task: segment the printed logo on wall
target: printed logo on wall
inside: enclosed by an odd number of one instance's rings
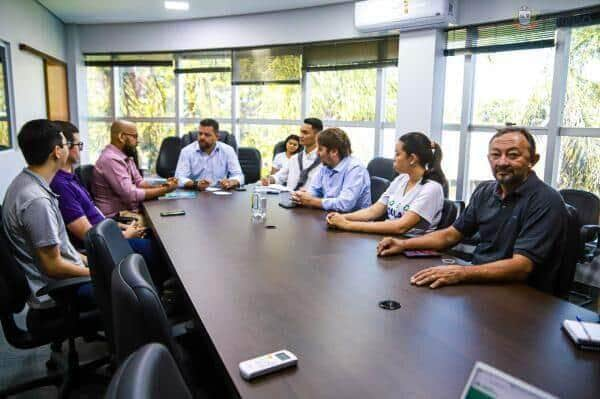
[[[531,22],[532,16],[532,11],[527,6],[523,6],[519,9],[518,16],[519,24],[524,27],[528,26]]]
[[[529,7],[524,5],[520,7],[517,16],[518,23],[515,23],[514,26],[518,29],[532,29],[536,28],[537,24],[535,20],[535,16],[533,12]]]

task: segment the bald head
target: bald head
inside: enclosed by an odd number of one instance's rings
[[[137,130],[135,124],[131,122],[123,120],[115,120],[111,126],[111,144],[115,144],[120,141],[118,136],[122,133],[132,135],[137,135]]]
[[[131,122],[123,120],[115,120],[111,126],[111,144],[122,150],[127,156],[135,156],[138,142],[138,133],[135,124]]]

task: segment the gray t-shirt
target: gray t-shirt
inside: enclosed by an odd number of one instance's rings
[[[37,248],[59,245],[61,256],[66,260],[85,267],[79,254],[70,242],[64,222],[59,209],[58,196],[52,192],[47,182],[40,176],[26,168],[16,177],[7,189],[2,209],[4,229],[9,242],[14,252],[17,263],[24,269],[32,294],[27,303],[34,308],[42,307],[52,300],[47,296],[36,297],[35,293],[41,288],[54,280],[45,274],[36,255]]]

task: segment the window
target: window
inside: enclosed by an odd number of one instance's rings
[[[375,121],[376,69],[357,69],[353,70],[322,71],[309,73],[310,85],[310,115],[325,120],[348,121]]]
[[[558,184],[560,188],[578,189],[593,192],[600,197],[600,137],[561,137],[560,158]]]
[[[352,151],[352,155],[356,157],[362,161],[363,166],[367,166],[368,162],[374,157],[374,136],[375,132],[373,128],[355,127],[350,127],[338,126],[349,135]]]
[[[441,146],[442,150],[442,170],[448,182],[449,188],[449,198],[453,199],[457,198],[456,194],[458,175],[459,145],[460,133],[457,131],[442,131],[442,138]]]
[[[118,75],[118,92],[119,104],[118,115],[124,117],[144,117],[148,118],[165,117],[175,117],[175,104],[174,75],[173,68],[169,67],[120,67],[117,69]]]
[[[301,86],[296,84],[272,84],[270,85],[245,85],[237,86],[238,97],[239,117],[245,119],[273,119],[296,120],[300,118]]]
[[[179,75],[183,94],[183,106],[182,116],[185,118],[212,118],[216,119],[223,118],[231,118],[231,74],[228,72],[219,72],[215,73],[187,73]]]
[[[12,145],[11,122],[11,115],[9,91],[10,87],[9,82],[7,55],[7,47],[0,41],[0,150],[9,149]]]
[[[507,122],[525,126],[544,126],[548,123],[554,56],[554,48],[543,48],[530,50],[510,51],[495,53],[483,53],[476,56],[473,122],[477,125],[503,125]]]
[[[384,148],[394,150],[398,81],[397,52],[397,36],[348,47],[343,43],[312,49],[307,59],[304,46],[217,51],[203,51],[175,54],[150,54],[86,55],[88,95],[88,148],[91,163],[96,160],[101,150],[108,144],[110,125],[115,118],[123,118],[136,123],[140,136],[138,144],[140,167],[153,171],[161,142],[164,137],[198,129],[198,121],[203,118],[216,118],[223,129],[237,135],[239,146],[252,146],[259,150],[263,158],[262,174],[270,173],[273,146],[290,134],[298,134],[303,117],[313,116],[322,119],[327,126],[341,127],[349,134],[355,155],[366,164],[375,156],[376,137]],[[380,115],[375,115],[378,99],[382,105]]]
[[[600,122],[600,24],[587,27],[572,29],[571,38],[565,107],[563,115],[563,126],[587,128],[600,128]]]
[[[446,57],[446,73],[444,99],[444,115],[443,117],[444,123],[460,124],[461,120],[462,98],[464,67],[464,57],[460,56],[452,56],[450,57]]]
[[[398,67],[388,67],[383,69],[384,73],[385,89],[385,99],[384,120],[385,122],[394,123],[396,122],[397,109],[398,89]]]
[[[299,125],[272,125],[250,124],[244,124],[239,126],[240,136],[241,141],[240,146],[251,147],[258,149],[261,154],[262,162],[262,176],[270,175],[273,153],[273,148],[276,143],[284,139],[291,134],[299,134]]]

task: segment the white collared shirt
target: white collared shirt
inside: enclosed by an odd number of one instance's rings
[[[292,156],[289,160],[287,166],[280,169],[277,173],[272,176],[277,184],[286,185],[288,189],[294,190],[300,178],[301,172],[298,159],[300,153],[299,153]],[[303,170],[308,169],[313,163],[317,157],[317,147],[309,153],[303,152]],[[306,183],[301,188],[309,186],[312,179],[321,165],[320,165],[310,170]]]

